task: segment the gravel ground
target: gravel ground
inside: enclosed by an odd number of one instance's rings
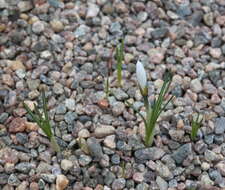
[[[31,0],[0,0],[0,190],[55,190],[157,190],[182,190],[186,189],[217,190],[225,190],[225,60],[225,0],[102,0]],[[171,93],[176,97],[159,119],[153,146],[146,149],[143,144],[144,126],[142,119],[123,103],[128,100],[134,103],[135,108],[144,111],[142,98],[136,83],[135,65],[138,59],[142,61],[148,73],[149,99],[152,100],[159,91],[165,69],[169,68],[174,74]],[[31,109],[35,103],[40,104],[40,89],[44,89],[49,100],[48,105],[51,122],[58,142],[62,149],[62,153],[55,154],[49,146],[49,141],[35,123],[30,120],[22,104],[23,100]],[[111,58],[111,53],[121,37],[125,40],[125,63],[123,67],[123,88],[116,87],[116,72],[110,78],[112,91],[114,95],[105,100],[104,81],[107,71],[107,65]],[[205,118],[196,141],[190,141],[190,116],[196,111],[204,114]]]

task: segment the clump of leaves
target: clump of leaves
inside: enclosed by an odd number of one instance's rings
[[[119,44],[117,45],[116,49],[116,53],[115,57],[116,55],[117,69],[117,76],[118,86],[121,86],[122,78],[122,66],[124,59],[124,41],[125,40],[121,39]]]
[[[192,129],[191,130],[191,138],[193,142],[195,139],[196,139],[198,131],[202,124],[203,120],[203,115],[202,115],[198,113],[197,115],[195,114],[192,119],[191,124]]]
[[[137,110],[135,110],[141,117],[143,119],[145,126],[145,146],[151,146],[153,142],[154,136],[154,131],[156,124],[157,120],[160,115],[165,109],[169,103],[174,97],[175,96],[171,96],[165,103],[164,100],[165,100],[169,90],[172,80],[172,75],[170,72],[166,72],[164,76],[164,81],[158,97],[157,97],[152,105],[150,105],[148,99],[148,95],[147,78],[145,70],[142,63],[139,60],[136,65],[136,72],[138,83],[139,88],[142,96],[144,100],[144,103],[146,111],[146,117],[145,117]],[[127,102],[132,108],[133,106]]]
[[[34,113],[24,102],[23,105],[24,107],[33,120],[34,121],[35,121],[45,134],[48,138],[50,141],[52,147],[56,152],[60,152],[60,148],[54,136],[52,131],[48,114],[47,105],[47,99],[43,90],[42,93],[42,97],[41,95],[42,101],[42,109],[43,113],[40,112],[35,103],[34,106]]]

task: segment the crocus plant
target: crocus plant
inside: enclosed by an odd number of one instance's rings
[[[159,94],[152,105],[149,104],[148,97],[148,96],[147,75],[143,65],[139,60],[136,65],[136,74],[139,88],[142,96],[144,100],[144,103],[146,111],[146,117],[143,116],[139,111],[135,110],[140,115],[144,122],[145,126],[145,137],[144,141],[146,146],[151,146],[153,142],[154,135],[154,131],[157,120],[160,115],[165,109],[169,103],[173,98],[173,96],[171,96],[164,104],[164,101],[166,98],[172,80],[172,76],[169,72],[165,74],[164,78],[164,82],[161,89]]]
[[[42,93],[42,107],[43,113],[40,112],[35,103],[34,106],[34,112],[24,103],[23,102],[24,107],[33,120],[34,121],[35,121],[45,134],[49,139],[52,147],[56,152],[60,152],[60,148],[53,134],[50,123],[47,108],[47,102],[44,91]]]
[[[191,132],[191,139],[194,141],[196,138],[198,131],[202,124],[203,120],[203,115],[202,115],[198,113],[198,114],[193,116],[191,124],[192,129]]]

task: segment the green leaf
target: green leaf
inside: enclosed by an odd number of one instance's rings
[[[147,112],[146,127],[146,133],[145,142],[146,146],[150,146],[153,141],[154,133],[154,129],[159,116],[165,109],[174,96],[173,96],[163,105],[164,100],[169,90],[170,85],[172,80],[172,76],[170,74],[166,74],[165,78],[164,79],[163,86],[161,87],[159,95],[157,99],[155,100],[151,110]],[[146,99],[146,97],[142,97],[145,99]]]
[[[116,53],[117,69],[117,75],[118,85],[121,86],[122,76],[122,63],[124,59],[124,41],[122,40],[120,44],[117,45],[116,49]]]
[[[199,112],[197,116],[194,120],[194,116],[191,123],[192,130],[191,131],[191,139],[194,141],[196,139],[198,131],[201,126],[203,120],[203,116],[201,119],[200,116],[200,115]]]

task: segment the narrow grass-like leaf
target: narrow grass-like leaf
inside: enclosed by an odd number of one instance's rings
[[[106,98],[107,96],[107,99],[110,93],[109,84],[109,77],[107,77],[105,84],[106,82],[105,87]]]
[[[49,119],[47,109],[47,102],[44,90],[42,92],[42,97],[43,109],[45,117],[45,119],[48,123],[49,121]]]
[[[196,139],[198,131],[202,124],[203,118],[204,117],[200,118],[200,116],[199,112],[195,120],[193,117],[191,124],[192,129],[191,132],[191,139],[194,141]]]
[[[120,44],[117,45],[116,49],[116,53],[117,69],[117,75],[118,85],[121,86],[122,76],[122,65],[124,58],[124,40],[122,39]]]

